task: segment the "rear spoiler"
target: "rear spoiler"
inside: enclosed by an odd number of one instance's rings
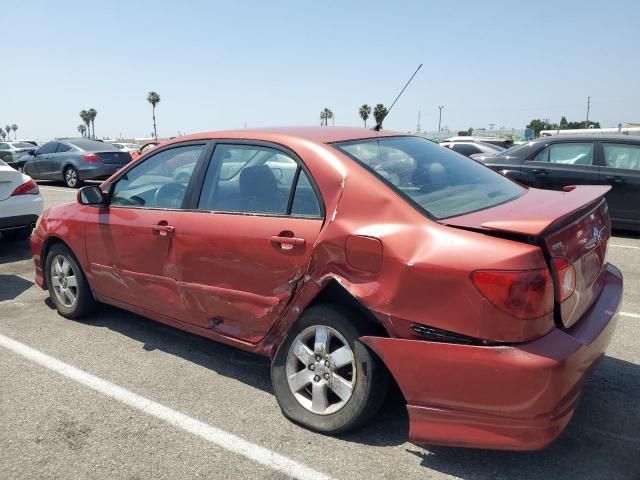
[[[549,229],[550,227],[600,199],[612,188],[608,185],[582,185],[565,187],[563,191],[554,191],[531,188],[522,196],[512,201],[484,210],[442,220],[439,223],[451,226],[476,230],[495,231],[518,235],[537,236]]]

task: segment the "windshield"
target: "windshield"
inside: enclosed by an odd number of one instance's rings
[[[492,207],[513,200],[526,192],[525,188],[475,161],[451,151],[423,138],[408,137],[390,137],[337,143],[333,145],[361,164],[433,218],[440,219],[456,216]]]

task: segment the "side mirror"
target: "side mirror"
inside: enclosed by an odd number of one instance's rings
[[[32,156],[36,156],[37,152],[37,150],[35,149],[31,149],[27,151],[28,154]]]
[[[101,205],[105,204],[105,203],[102,191],[98,186],[92,185],[94,186],[87,186],[80,189],[77,194],[77,200],[79,204],[86,205]]]

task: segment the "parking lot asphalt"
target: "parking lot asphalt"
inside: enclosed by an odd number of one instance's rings
[[[623,312],[609,350],[586,385],[577,413],[560,439],[541,452],[503,452],[437,447],[419,447],[406,442],[408,424],[401,397],[392,393],[378,416],[366,428],[335,438],[312,433],[286,420],[279,411],[270,383],[268,360],[167,327],[120,309],[103,306],[84,321],[70,321],[59,316],[43,291],[33,284],[33,268],[27,242],[0,242],[0,479],[60,478],[161,479],[186,478],[319,478],[322,474],[332,478],[433,479],[457,478],[471,480],[490,479],[640,479],[640,236],[617,232],[610,242],[609,261],[621,269],[626,279]],[[47,206],[75,200],[75,191],[48,183],[41,187]],[[18,341],[23,347],[7,348],[10,341]]]

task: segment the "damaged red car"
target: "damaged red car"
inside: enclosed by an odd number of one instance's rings
[[[60,314],[73,319],[88,314],[97,301],[111,304],[193,333],[272,358],[272,385],[283,414],[305,427],[330,434],[343,433],[375,419],[391,381],[397,383],[407,403],[412,443],[527,450],[544,448],[560,434],[574,413],[583,383],[605,351],[615,327],[623,289],[622,274],[606,260],[610,224],[604,186],[576,186],[560,192],[523,187],[474,161],[425,139],[387,131],[321,127],[217,132],[182,137],[157,147],[139,161],[130,163],[99,187],[90,185],[79,191],[77,202],[47,209],[31,241],[37,283],[48,291]]]

